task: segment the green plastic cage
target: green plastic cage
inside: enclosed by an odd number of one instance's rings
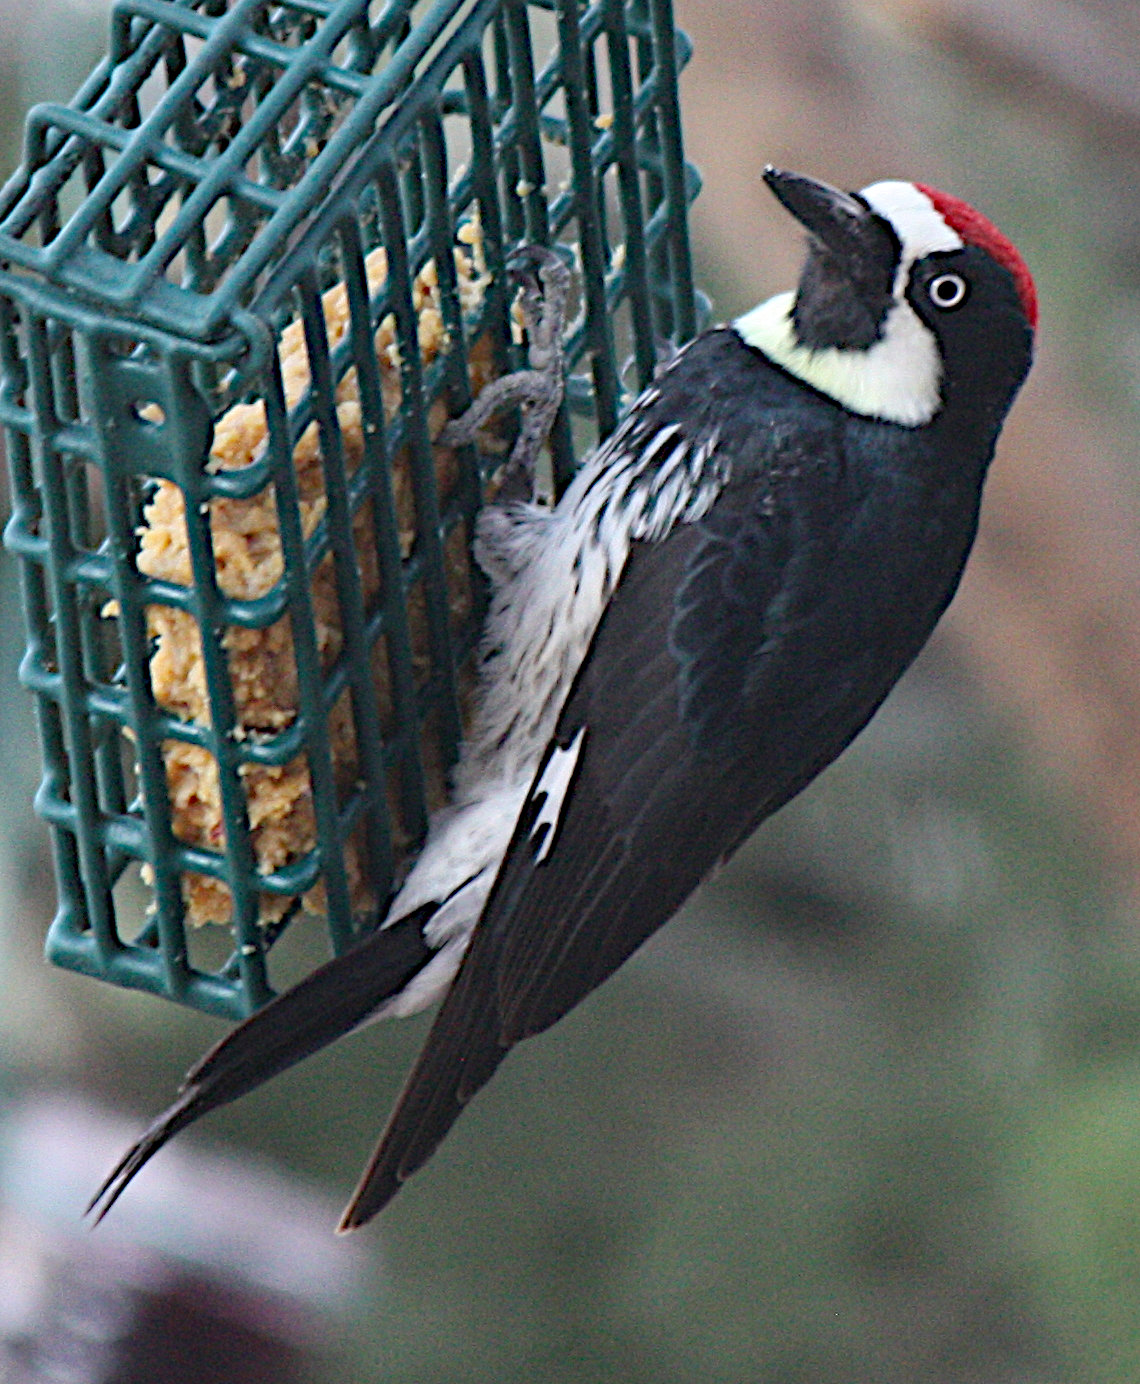
[[[683,156],[676,80],[688,52],[665,0],[116,0],[108,55],[69,105],[40,105],[28,115],[25,162],[0,195],[0,400],[13,502],[5,540],[19,561],[28,642],[20,678],[36,695],[44,771],[35,806],[51,828],[59,899],[46,950],[62,966],[237,1019],[281,987],[277,944],[301,913],[338,954],[374,925],[425,829],[457,751],[483,594],[470,555],[472,524],[496,459],[432,445],[442,419],[460,413],[484,381],[524,363],[501,267],[520,242],[566,243],[577,257],[581,306],[567,333],[568,399],[551,439],[555,483],[565,482],[578,451],[614,427],[624,390],[649,381],[661,339],[685,340],[696,328],[686,214],[699,182]]]

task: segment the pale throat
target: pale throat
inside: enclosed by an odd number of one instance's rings
[[[941,406],[942,363],[936,339],[906,301],[898,298],[888,314],[882,335],[869,349],[808,348],[797,342],[791,317],[795,293],[784,291],[735,320],[733,326],[747,344],[759,350],[785,370],[852,411],[865,416],[912,427],[930,423]]]

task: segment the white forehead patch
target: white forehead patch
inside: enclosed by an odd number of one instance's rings
[[[902,259],[904,268],[929,253],[961,250],[964,246],[963,240],[947,223],[928,196],[912,183],[900,181],[882,181],[864,188],[860,194],[872,208],[892,224],[902,243]]]

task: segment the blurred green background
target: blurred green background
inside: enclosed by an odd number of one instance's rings
[[[814,1384],[1132,1384],[1140,1375],[1140,476],[1135,457],[1140,410],[1140,15],[1108,0],[677,0],[677,16],[697,45],[683,88],[688,150],[706,178],[694,218],[700,280],[725,318],[793,282],[802,246],[758,180],[766,160],[855,188],[882,176],[916,177],[974,200],[1020,244],[1043,298],[1040,360],[998,451],[977,551],[959,598],[932,645],[855,748],[772,824],[596,997],[510,1059],[431,1164],[357,1241],[373,1262],[347,1330],[314,1376],[329,1381],[592,1381]],[[166,1102],[184,1068],[222,1032],[217,1022],[46,968],[39,953],[54,901],[44,835],[29,809],[38,774],[30,703],[14,679],[22,641],[12,565],[0,566],[0,1087],[12,1099],[38,1091],[83,1090],[140,1120]],[[195,1139],[254,1152],[337,1200],[347,1196],[426,1028],[422,1020],[368,1030],[209,1121]],[[0,4],[0,111],[5,169],[18,162],[21,114],[32,101],[68,97],[105,48],[106,8],[100,3]]]

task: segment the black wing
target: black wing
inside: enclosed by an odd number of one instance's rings
[[[856,733],[881,698],[880,692],[847,730],[819,737],[819,729],[843,720],[861,671],[843,662],[849,640],[827,638],[848,591],[835,592],[835,566],[861,527],[860,505],[823,487],[817,503],[780,505],[754,481],[729,487],[702,521],[677,527],[660,543],[635,545],[560,719],[472,943],[375,1154],[344,1217],[342,1229],[360,1225],[374,1215],[434,1150],[469,1098],[487,1081],[514,1042],[547,1028],[591,991],[674,913],[712,868],[762,820],[803,786]],[[840,650],[838,676],[814,665],[831,646]]]

